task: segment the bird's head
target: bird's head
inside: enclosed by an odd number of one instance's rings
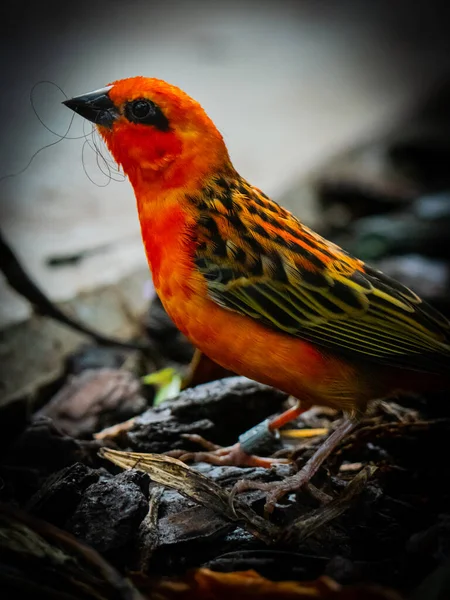
[[[142,77],[134,77],[116,81],[104,88],[66,100],[64,104],[96,125],[114,158],[123,169],[135,187],[153,182],[164,187],[188,187],[204,177],[211,171],[227,165],[230,161],[221,135],[200,105],[180,89],[161,80]]]

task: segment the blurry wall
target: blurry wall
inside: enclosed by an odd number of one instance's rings
[[[354,140],[385,127],[450,67],[448,26],[443,3],[405,0],[369,2],[342,0],[338,2],[295,1],[148,1],[109,2],[45,2],[9,5],[3,9],[1,45],[4,61],[0,102],[2,125],[0,176],[20,171],[36,150],[57,139],[40,124],[30,106],[30,88],[41,79],[58,83],[70,97],[97,88],[115,79],[140,74],[162,78],[177,84],[202,103],[223,134],[240,173],[277,199],[291,181]],[[145,265],[132,191],[127,181],[97,188],[84,173],[81,157],[83,139],[65,140],[39,153],[24,174],[0,181],[0,214],[2,231],[36,280],[56,300],[69,299],[81,291],[118,280],[121,276]],[[63,98],[50,86],[37,88],[34,105],[47,125],[63,134],[72,116],[60,103]],[[1,308],[0,325],[24,319],[29,309],[0,279]],[[75,265],[58,268],[47,266],[50,258],[92,248],[101,250]],[[97,169],[93,153],[85,158],[87,169],[101,187],[108,181]],[[82,120],[76,117],[69,136],[82,136]],[[290,207],[302,216],[301,198]]]

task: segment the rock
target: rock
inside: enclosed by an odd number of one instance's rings
[[[13,442],[1,457],[0,467],[7,473],[7,478],[16,498],[20,502],[27,502],[51,474],[79,462],[83,462],[89,466],[96,460],[96,454],[99,446],[98,442],[81,442],[76,440],[57,429],[51,420],[46,417],[38,417]]]
[[[0,504],[0,583],[2,600],[8,600],[22,598],[26,599],[103,600],[144,600],[144,598],[131,583],[127,577],[122,575],[91,548],[81,543],[66,532],[26,513]]]
[[[62,389],[38,412],[36,416],[46,416],[51,418],[60,429],[74,437],[85,437],[99,430],[132,417],[142,412],[147,405],[146,399],[141,395],[139,380],[130,372],[123,370],[102,368],[104,369],[82,371],[80,375],[71,377]]]
[[[25,321],[3,326],[0,332],[0,348],[2,357],[1,374],[2,393],[0,399],[0,405],[5,405],[14,400],[29,402],[33,406],[42,389],[63,377],[67,358],[87,340],[86,336],[46,317],[33,315]],[[102,287],[79,295],[67,302],[58,302],[57,306],[70,315],[78,316],[85,325],[108,335],[117,336],[126,341],[139,334],[137,325],[147,306],[147,301],[142,294],[142,285],[149,277],[147,267],[127,276],[114,285]]]
[[[118,442],[124,447],[141,452],[166,452],[174,449],[194,447],[180,437],[184,433],[198,433],[219,444],[230,444],[235,442],[240,434],[279,410],[287,394],[243,377],[230,377],[183,390],[175,399],[163,403],[156,409],[151,408],[135,419],[133,425]]]
[[[187,423],[181,423],[174,419],[167,420],[162,414],[162,421],[154,420],[143,425],[141,425],[135,422],[134,426],[122,436],[122,440],[114,440],[124,447],[128,447],[134,451],[140,452],[159,453],[163,453],[175,449],[182,449],[190,445],[182,437],[183,434],[198,434],[206,437],[214,430],[214,426],[211,421],[204,419]]]
[[[166,490],[163,495],[159,508],[160,517],[158,521],[158,525],[159,537],[161,546],[169,546],[180,543],[197,540],[207,540],[235,528],[235,524],[231,523],[207,507],[200,506],[180,495],[179,493],[172,490]]]
[[[38,468],[41,472],[45,476],[85,458],[83,446],[74,439],[60,431],[49,418],[41,416],[36,418],[15,441],[3,457],[2,462],[5,464],[29,468]]]
[[[66,524],[67,529],[76,536],[100,552],[118,557],[122,552],[122,559],[126,560],[126,549],[131,545],[137,534],[139,526],[148,511],[148,476],[136,471],[126,471],[111,479],[98,481],[87,488],[75,512]]]
[[[27,504],[27,510],[34,515],[58,526],[63,526],[67,519],[72,515],[81,499],[86,489],[94,483],[97,482],[102,474],[100,470],[94,470],[81,463],[75,463],[75,464],[65,468],[49,477],[40,489],[30,500]],[[103,476],[107,476],[111,477],[105,470]]]

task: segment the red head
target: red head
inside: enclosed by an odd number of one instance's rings
[[[135,77],[116,81],[105,88],[68,100],[65,104],[81,115],[95,123],[114,158],[122,167],[137,191],[143,186],[163,189],[196,187],[208,174],[229,166],[229,157],[222,137],[201,106],[180,89],[161,80],[141,77]]]

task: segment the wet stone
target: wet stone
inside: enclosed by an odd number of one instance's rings
[[[50,401],[36,415],[51,417],[57,427],[74,437],[87,437],[100,430],[119,421],[123,421],[140,413],[147,407],[147,400],[141,395],[139,380],[130,372],[117,369],[102,368],[85,370],[79,375],[70,377],[66,383]]]
[[[100,477],[105,478],[110,478],[111,476],[107,471],[101,470],[94,470],[81,463],[75,463],[75,464],[65,468],[50,476],[44,483],[38,492],[31,498],[27,504],[27,509],[30,513],[55,525],[62,526],[75,510],[87,488],[98,481]]]
[[[119,551],[124,551],[132,542],[135,538],[140,524],[148,512],[148,479],[146,475],[133,471],[126,471],[108,480],[99,481],[93,484],[86,489],[78,506],[66,526],[70,532],[99,551],[107,555],[118,556]]]
[[[181,392],[178,397],[162,404],[156,409],[151,408],[135,419],[133,426],[125,435],[122,444],[136,451],[149,452],[165,452],[177,448],[198,449],[181,438],[181,433],[198,433],[218,444],[233,444],[239,435],[254,425],[280,410],[282,403],[287,399],[287,395],[271,387],[260,384],[243,377],[230,377],[189,388]]]

